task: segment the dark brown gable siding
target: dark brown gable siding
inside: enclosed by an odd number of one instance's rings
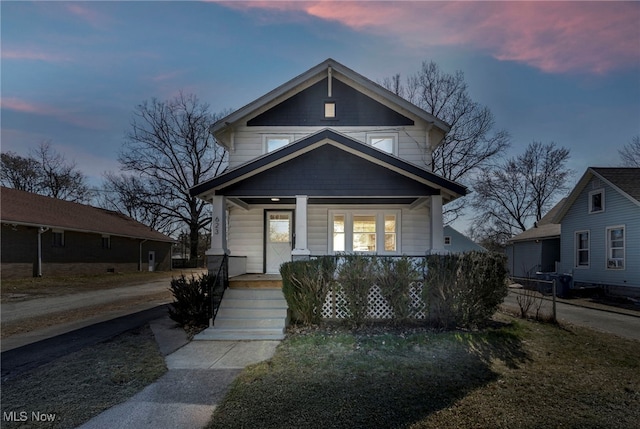
[[[417,196],[437,194],[436,190],[397,173],[330,145],[325,145],[320,147],[261,173],[220,190],[219,194],[230,196],[261,196],[302,194],[312,196]]]
[[[332,79],[332,97],[328,98],[327,77],[321,81],[298,93],[247,122],[247,126],[391,126],[414,125],[414,121],[378,102],[337,79]],[[324,104],[327,100],[336,103],[336,118],[328,119],[324,118]]]

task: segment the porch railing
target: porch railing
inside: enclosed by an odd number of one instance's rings
[[[211,299],[211,322],[210,326],[213,326],[221,302],[225,291],[229,285],[228,256],[224,255],[221,260],[219,265],[215,273],[213,281],[210,288],[209,295]]]

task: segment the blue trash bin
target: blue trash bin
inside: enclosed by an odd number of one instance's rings
[[[558,276],[558,280],[556,286],[556,295],[561,298],[569,298],[572,284],[572,276],[568,274],[563,274]]]

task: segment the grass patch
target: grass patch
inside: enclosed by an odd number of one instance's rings
[[[293,334],[281,344],[272,360],[247,368],[236,380],[222,403],[217,407],[210,427],[221,428],[251,427],[272,428],[354,428],[391,427],[432,428],[488,427],[495,428],[598,427],[635,428],[640,417],[640,342],[630,341],[580,328],[566,328],[515,319],[499,314],[495,325],[480,331],[456,332],[437,332],[415,329],[390,333],[361,331],[354,333],[338,329],[318,330]]]
[[[199,273],[205,271],[196,269],[188,269],[183,271],[178,270],[162,272],[107,273],[95,275],[83,275],[56,277],[35,277],[16,279],[2,279],[2,287],[0,293],[1,302],[11,302],[37,298],[62,295],[97,290],[139,285],[153,281],[177,277],[182,273]]]
[[[74,428],[107,409],[129,398],[166,372],[166,367],[150,329],[148,326],[123,334],[109,341],[81,350],[7,381],[2,381],[2,428]],[[32,413],[55,415],[55,421],[47,423],[33,421]],[[19,415],[26,412],[27,422],[11,422],[5,417],[12,411]]]

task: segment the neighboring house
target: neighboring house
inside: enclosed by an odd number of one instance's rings
[[[609,293],[640,297],[640,168],[600,168],[590,167],[585,173],[570,194],[566,201],[555,217],[554,222],[561,224],[561,260],[559,272],[572,274],[575,287],[601,287]]]
[[[0,190],[1,255],[1,278],[63,275],[68,274],[85,274],[111,272],[170,270],[173,239],[119,213],[85,205],[3,187]]]
[[[554,223],[554,219],[567,199],[565,198],[559,202],[531,228],[507,240],[506,253],[508,260],[508,268],[511,276],[523,278],[535,278],[537,272],[555,272],[557,263],[560,259],[560,237],[561,227],[560,223]]]
[[[232,273],[278,273],[282,262],[318,255],[328,255],[344,252],[359,252],[383,255],[423,255],[435,252],[445,252],[442,205],[466,194],[466,187],[430,172],[431,156],[450,128],[446,123],[332,59],[329,59],[211,125],[210,131],[229,152],[229,169],[223,174],[193,188],[190,193],[212,203],[213,215],[211,248],[208,252],[211,270],[216,269],[225,254],[229,255]]]
[[[451,226],[448,225],[444,227],[444,249],[451,253],[460,253],[472,251],[486,251],[486,249],[473,241],[471,239],[459,232]]]

